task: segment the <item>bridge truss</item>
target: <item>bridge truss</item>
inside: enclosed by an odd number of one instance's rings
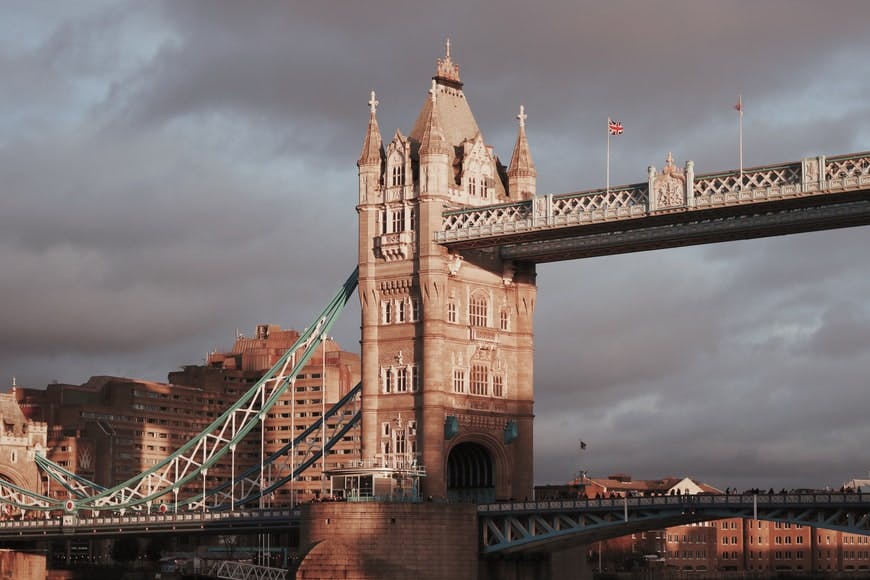
[[[483,554],[507,554],[517,552],[552,551],[579,544],[617,537],[630,533],[660,529],[678,525],[729,518],[742,518],[786,522],[856,534],[870,535],[870,498],[857,494],[818,494],[701,495],[623,498],[490,504],[478,506],[479,523]]]
[[[180,507],[192,510],[231,510],[259,499],[297,476],[320,458],[359,421],[359,412],[344,413],[358,400],[361,385],[355,387],[314,424],[288,444],[237,476],[235,465],[235,447],[258,425],[262,426],[267,413],[286,390],[294,384],[296,377],[323,342],[356,288],[359,271],[355,269],[323,311],[269,371],[231,406],[201,432],[165,459],[146,471],[114,487],[105,488],[87,480],[42,457],[37,457],[37,464],[55,481],[67,490],[69,497],[65,500],[49,497],[4,481],[0,483],[0,504],[22,512],[33,511],[49,512],[59,510],[72,514],[85,510],[92,512],[150,512],[154,505],[160,511],[177,513]],[[232,479],[210,490],[206,484],[208,471],[228,454],[230,459]],[[318,444],[309,443],[308,437],[323,426],[325,420],[331,435]],[[287,465],[287,452],[298,448],[305,452],[305,458],[294,468],[295,456]],[[182,490],[202,481],[201,491],[186,497],[181,496]]]

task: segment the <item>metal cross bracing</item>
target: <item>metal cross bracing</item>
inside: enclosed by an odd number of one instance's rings
[[[201,567],[197,572],[211,578],[215,578],[231,580],[286,580],[288,571],[284,569],[257,565],[248,563],[229,560],[219,560],[221,561],[207,562],[205,566]]]
[[[546,195],[515,203],[444,211],[441,231],[435,233],[435,241],[455,251],[495,248],[505,260],[544,262],[593,256],[861,225],[870,224],[870,151],[832,157],[819,156],[805,158],[798,162],[695,176],[692,161],[683,170],[667,166],[660,175],[651,167],[649,182],[612,188],[559,195]],[[660,179],[672,177],[677,189],[659,189]]]
[[[85,509],[92,512],[109,511],[124,513],[129,510],[150,510],[153,504],[161,502],[162,509],[176,512],[181,505],[194,509],[207,509],[208,490],[206,484],[208,470],[229,453],[232,470],[235,474],[235,448],[256,425],[261,425],[267,413],[289,386],[295,382],[295,378],[316,351],[352,295],[357,285],[358,271],[356,268],[312,325],[305,329],[296,342],[276,363],[272,368],[230,407],[201,432],[172,454],[148,470],[114,487],[104,489],[57,466],[47,461],[39,461],[53,479],[62,480],[71,497],[64,499],[53,498],[20,488],[7,482],[0,482],[0,502],[23,511],[44,511],[64,510],[71,514]],[[194,499],[179,497],[183,488],[202,480],[201,493]],[[260,489],[266,489],[263,461],[259,469]]]
[[[629,533],[661,529],[679,525],[734,517],[786,522],[856,534],[870,535],[870,498],[860,494],[827,493],[823,494],[778,494],[700,495],[593,499],[586,500],[504,503],[480,505],[478,511],[482,550],[486,554],[559,550],[568,546],[622,536]]]
[[[265,458],[262,465],[256,464],[229,480],[205,490],[206,504],[210,510],[230,510],[247,506],[298,477],[327,453],[354,427],[359,423],[361,415],[358,408],[358,402],[361,391],[361,383],[360,382],[291,442],[286,444]],[[37,456],[37,463],[53,479],[78,498],[87,497],[89,488],[101,491],[105,488],[71,472],[42,456]],[[200,493],[178,501],[177,508],[201,505],[204,496]],[[324,418],[327,422],[327,438],[324,446],[319,439],[312,441],[312,435],[321,433]],[[266,478],[260,479],[261,467],[266,467]],[[301,449],[302,457],[297,454]]]

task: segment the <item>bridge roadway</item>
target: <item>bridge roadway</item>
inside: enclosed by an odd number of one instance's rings
[[[502,259],[540,263],[622,253],[814,231],[870,224],[870,151],[831,157],[810,157],[797,162],[750,168],[742,172],[733,171],[695,176],[692,161],[680,170],[669,163],[660,173],[650,167],[649,182],[569,194],[537,196],[529,201],[450,210],[443,213],[442,229],[435,234],[436,241],[454,251],[464,253],[470,250],[497,251]]]
[[[478,506],[478,522],[482,554],[506,554],[516,552],[551,552],[631,533],[661,529],[673,526],[736,517],[785,522],[870,536],[870,495],[847,493],[765,494],[667,496],[487,504]]]
[[[736,495],[700,495],[616,498],[483,504],[478,506],[478,535],[482,554],[506,554],[518,552],[549,552],[627,534],[698,522],[737,517],[786,522],[859,534],[870,535],[870,495],[846,493],[774,494],[761,493]],[[0,540],[1,544],[87,537],[107,537],[123,535],[178,534],[279,533],[300,527],[300,510],[276,509],[255,510],[91,517],[64,516],[51,518],[0,521]]]
[[[0,521],[0,544],[46,540],[71,539],[86,537],[108,537],[132,534],[139,535],[170,534],[251,534],[271,532],[276,533],[285,532],[298,527],[300,518],[298,509],[280,509],[276,508],[211,512],[187,512],[175,514],[159,514],[111,515],[96,517],[79,517],[72,515],[42,519],[8,520]]]

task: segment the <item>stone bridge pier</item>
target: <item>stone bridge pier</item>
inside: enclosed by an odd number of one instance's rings
[[[296,580],[329,580],[337,578],[352,580],[412,579],[419,580],[591,580],[592,572],[586,561],[586,546],[578,546],[558,552],[502,556],[482,556],[480,550],[477,509],[474,504],[451,503],[339,503],[313,503],[302,506],[300,545],[304,555],[296,574]]]

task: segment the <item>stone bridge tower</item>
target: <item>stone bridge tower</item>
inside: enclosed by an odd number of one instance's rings
[[[47,441],[47,423],[32,421],[26,418],[17,402],[13,387],[13,393],[0,393],[0,479],[8,481],[20,487],[39,492],[42,486],[34,455],[38,453],[45,453]]]
[[[442,229],[442,213],[451,209],[516,202],[535,196],[536,175],[525,134],[525,113],[520,107],[518,138],[507,170],[484,140],[464,94],[458,66],[451,60],[449,40],[444,58],[439,59],[428,95],[409,136],[397,131],[385,148],[377,122],[375,93],[371,93],[369,123],[359,162],[359,288],[362,311],[363,458],[385,466],[398,458],[426,468],[421,490],[424,496],[489,500],[530,497],[533,484],[533,317],[536,293],[534,264],[504,262],[496,251],[469,252],[459,256],[434,242],[435,232]]]

